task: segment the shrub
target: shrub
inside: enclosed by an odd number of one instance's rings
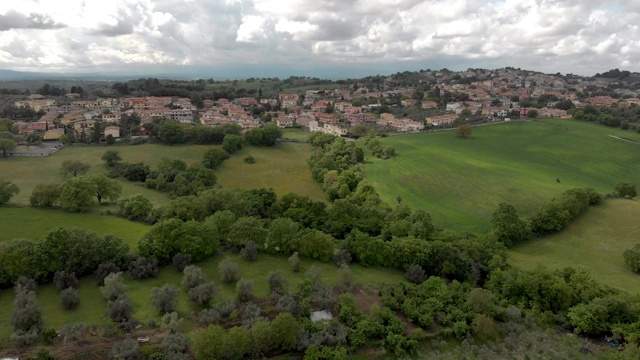
[[[236,288],[237,294],[236,294],[238,302],[246,302],[250,301],[254,299],[254,284],[253,280],[242,279],[236,284]]]
[[[23,276],[19,276],[15,284],[14,290],[16,293],[23,292],[27,292],[31,291],[35,293],[37,290],[37,285],[35,281],[31,278],[30,278]]]
[[[427,276],[424,270],[423,269],[420,265],[414,265],[409,268],[405,274],[405,278],[409,281],[416,284],[420,284],[426,280]]]
[[[635,189],[635,184],[630,182],[620,182],[615,185],[614,191],[615,195],[619,197],[631,199],[637,196],[636,187]]]
[[[187,289],[191,289],[195,287],[204,283],[205,279],[204,273],[203,273],[201,268],[195,265],[190,265],[185,267],[183,272],[184,276],[181,283],[182,286]]]
[[[73,288],[72,286],[61,291],[61,301],[62,305],[65,310],[69,310],[74,308],[78,306],[80,300],[77,289]]]
[[[205,309],[198,313],[198,319],[200,323],[207,326],[213,324],[217,324],[220,320],[222,318],[219,312],[215,309],[211,308],[212,309]]]
[[[39,330],[35,328],[32,328],[28,330],[17,330],[12,333],[10,337],[10,340],[15,343],[22,346],[26,346],[31,345],[38,341],[40,336],[39,335]]]
[[[297,272],[296,273],[300,271],[300,261],[299,257],[298,252],[294,252],[294,254],[289,257],[288,260],[293,272]]]
[[[279,269],[278,270],[270,272],[267,278],[267,280],[271,293],[280,294],[284,294],[286,291],[286,286],[288,285],[288,281],[284,278],[283,274],[284,274],[283,270]]]
[[[76,287],[79,282],[74,272],[59,271],[54,274],[54,283],[56,287],[59,291],[72,287]]]
[[[107,263],[99,264],[94,274],[95,274],[97,282],[99,286],[103,286],[104,285],[104,281],[107,276],[113,273],[117,273],[121,270],[114,263],[110,262]]]
[[[130,262],[128,268],[130,274],[133,279],[141,279],[153,277],[157,276],[159,269],[157,260],[152,258],[148,258],[140,256],[136,259]]]
[[[352,272],[347,264],[340,265],[339,275],[339,279],[337,284],[338,288],[342,289],[344,291],[352,291],[356,284],[354,276]]]
[[[299,312],[298,305],[295,299],[292,295],[282,295],[278,300],[276,304],[276,308],[280,313],[287,312],[295,315]]]
[[[63,325],[60,330],[60,335],[64,338],[68,340],[78,340],[82,335],[82,333],[84,329],[84,324],[80,323],[69,323]]]
[[[162,345],[164,352],[165,357],[169,360],[187,360],[191,357],[187,356],[188,348],[188,340],[186,336],[181,333],[177,332],[168,335],[163,339]]]
[[[108,300],[114,300],[123,295],[126,289],[124,284],[122,280],[122,272],[112,273],[106,276],[104,280],[104,285],[100,289],[101,294]]]
[[[128,296],[122,295],[114,299],[108,301],[108,306],[105,315],[112,319],[115,322],[119,324],[124,327],[131,320],[133,312],[133,306]]]
[[[205,305],[209,303],[216,293],[216,289],[214,283],[207,283],[205,284],[201,284],[197,286],[190,289],[188,295],[188,300],[196,303],[200,305]]]
[[[258,252],[256,244],[254,241],[251,240],[246,243],[245,247],[241,250],[240,255],[243,259],[249,261],[253,261],[257,260],[257,254]]]
[[[335,304],[337,300],[335,295],[330,287],[326,285],[320,285],[310,294],[310,300],[314,303],[320,308],[325,309],[329,308]]]
[[[172,312],[166,313],[162,316],[161,321],[163,327],[169,329],[171,333],[173,333],[177,332],[182,325],[183,323],[183,319],[179,317],[178,313],[174,311],[175,312]]]
[[[225,258],[219,265],[219,269],[222,281],[222,282],[227,283],[231,283],[237,281],[238,272],[238,268],[237,264],[233,263],[229,258]]]
[[[262,311],[260,307],[254,303],[250,303],[245,306],[240,313],[240,318],[241,316],[243,326],[247,328],[251,328],[251,326],[262,319],[260,315],[261,315]]]
[[[140,348],[136,340],[130,338],[119,342],[115,343],[110,352],[109,353],[109,359],[130,360],[140,359]]]
[[[161,313],[164,314],[169,313],[175,311],[176,306],[177,298],[180,292],[174,285],[170,284],[166,284],[160,288],[156,287],[152,288],[150,297],[149,298],[152,302],[153,306]]]
[[[351,253],[347,250],[343,249],[334,255],[334,260],[337,266],[340,266],[344,264],[349,265],[352,259]]]
[[[186,266],[190,265],[191,263],[192,258],[190,254],[177,253],[177,254],[173,256],[172,260],[173,264],[177,267],[178,272],[183,272]]]
[[[640,272],[640,244],[636,244],[632,249],[626,249],[623,253],[624,262],[629,269],[634,272]]]
[[[244,158],[245,163],[252,164],[256,163],[255,162],[255,158],[253,156],[249,155]]]

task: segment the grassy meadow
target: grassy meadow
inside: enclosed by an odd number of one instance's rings
[[[563,232],[549,236],[532,240],[527,243],[517,246],[509,251],[509,264],[528,270],[541,266],[557,269],[569,266],[579,266],[589,269],[596,280],[613,287],[623,289],[631,293],[640,294],[640,275],[633,273],[624,266],[623,251],[632,247],[640,241],[640,228],[637,224],[637,220],[640,216],[640,201],[614,199],[605,201],[600,205],[591,207],[568,226]]]
[[[145,224],[134,222],[111,216],[103,216],[96,214],[80,214],[70,213],[59,210],[24,207],[0,207],[0,243],[18,238],[39,239],[43,237],[50,231],[59,227],[69,228],[80,227],[95,232],[100,235],[111,233],[121,238],[129,245],[131,250],[136,250],[139,238],[148,230],[149,226]]]
[[[101,325],[111,322],[104,314],[108,304],[101,295],[93,277],[83,278],[78,287],[80,298],[80,306],[72,311],[64,311],[61,305],[59,293],[52,284],[40,286],[37,294],[39,303],[43,310],[44,328],[52,327],[58,329],[65,323],[81,322],[87,325]],[[296,291],[297,286],[305,277],[304,273],[312,266],[317,266],[322,270],[323,280],[334,285],[338,279],[337,267],[333,264],[319,262],[309,259],[301,258],[301,270],[298,274],[291,271],[287,258],[282,256],[259,255],[257,262],[247,263],[233,253],[230,258],[239,265],[239,278],[254,280],[254,293],[259,298],[265,298],[270,294],[266,280],[268,273],[279,268],[283,270],[286,278],[289,282],[289,291]],[[148,298],[153,287],[160,287],[168,283],[179,287],[183,276],[172,266],[167,266],[161,269],[158,278],[139,280],[126,279],[127,293],[132,301],[135,310],[134,317],[145,324],[150,318],[159,323],[160,317]],[[358,284],[374,286],[381,283],[395,283],[405,281],[401,272],[389,269],[367,268],[355,264],[350,267]],[[207,277],[207,281],[214,281],[219,291],[214,300],[234,299],[236,293],[235,284],[221,284],[217,265],[228,255],[220,255],[197,264],[202,268]],[[12,314],[14,294],[12,289],[0,291],[0,305],[5,311],[0,312],[0,345],[7,344],[12,330],[9,324]],[[181,292],[177,305],[179,314],[187,321],[185,326],[190,327],[195,324],[189,315],[202,309],[187,301],[186,291]]]
[[[218,183],[225,188],[273,188],[278,195],[283,195],[290,192],[308,196],[313,200],[324,200],[325,196],[320,187],[311,177],[311,173],[306,161],[314,150],[308,143],[281,142],[273,148],[251,147],[246,147],[235,153],[220,166],[216,171],[218,178]],[[248,156],[253,156],[256,163],[248,164],[244,159]]]
[[[396,136],[380,139],[383,144],[394,146],[399,156],[389,160],[380,160],[369,156],[365,169],[366,176],[387,203],[394,203],[397,196],[414,209],[423,209],[429,212],[439,226],[460,231],[488,231],[490,215],[501,201],[511,203],[524,216],[530,215],[543,203],[571,188],[580,187],[591,187],[602,193],[611,192],[618,181],[630,181],[640,184],[640,134],[572,120],[543,119],[536,121],[522,121],[475,127],[470,139],[457,139],[453,131],[444,131]]]
[[[0,160],[0,176],[18,185],[21,192],[10,200],[15,204],[28,205],[31,192],[36,185],[46,183],[62,183],[65,179],[60,173],[61,164],[66,160],[78,160],[92,164],[88,174],[107,173],[101,158],[106,150],[117,150],[125,162],[144,162],[154,169],[162,158],[180,159],[189,164],[199,163],[206,151],[215,146],[207,145],[186,145],[170,146],[159,144],[145,144],[141,145],[88,146],[78,145],[66,147],[48,157],[14,157]],[[273,148],[247,147],[234,155],[215,171],[221,185],[231,188],[243,188],[272,187],[280,195],[293,191],[309,196],[315,200],[324,199],[321,189],[312,179],[306,161],[312,150],[311,145],[299,143],[282,143]],[[123,187],[122,197],[140,193],[149,198],[155,206],[165,205],[171,200],[166,194],[146,188],[140,184],[119,179]],[[244,157],[251,154],[256,160],[256,164],[245,164]]]

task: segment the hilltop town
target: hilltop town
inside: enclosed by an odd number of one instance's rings
[[[334,81],[304,78],[291,78],[307,85],[289,89],[282,86],[287,83],[277,79],[250,79],[251,91],[245,91],[237,80],[224,82],[208,80],[174,82],[145,79],[146,86],[133,91],[134,84],[113,83],[108,92],[98,91],[87,93],[79,86],[73,86],[71,92],[47,84],[33,93],[5,92],[2,99],[6,105],[0,116],[14,120],[17,134],[25,137],[35,133],[41,135],[43,140],[62,140],[70,142],[114,141],[122,137],[154,135],[154,126],[164,118],[188,126],[196,124],[211,127],[235,124],[246,130],[274,122],[279,128],[302,127],[312,132],[319,131],[339,136],[358,135],[357,126],[374,127],[385,131],[410,132],[457,126],[461,124],[534,117],[585,118],[611,126],[636,129],[634,108],[640,103],[639,94],[640,75],[616,69],[593,77],[541,73],[511,68],[493,70],[478,69],[456,72],[445,69],[398,73],[393,75]],[[154,90],[159,88],[165,93],[174,92],[175,96],[153,96]],[[601,111],[597,108],[615,109]]]

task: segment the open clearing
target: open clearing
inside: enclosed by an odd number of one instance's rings
[[[76,145],[64,148],[50,156],[42,157],[16,157],[0,160],[0,176],[18,185],[20,193],[11,199],[12,203],[27,205],[33,188],[38,184],[51,183],[60,183],[65,180],[60,173],[61,164],[66,160],[78,160],[91,164],[89,174],[106,173],[101,156],[108,150],[117,150],[124,161],[132,163],[143,162],[154,169],[162,158],[180,159],[189,164],[199,163],[207,150],[221,146],[207,145],[184,145],[170,146],[159,144],[91,146]],[[305,143],[281,143],[272,148],[248,147],[233,155],[215,172],[221,185],[231,188],[247,188],[272,187],[280,196],[291,191],[310,196],[313,200],[322,200],[324,196],[318,184],[313,182],[306,160],[312,152],[312,147]],[[148,189],[138,183],[134,183],[119,179],[123,187],[123,197],[139,193],[145,195],[156,206],[161,206],[170,202],[170,198],[164,193]],[[256,164],[245,164],[244,157],[251,154],[256,160]],[[116,208],[112,206],[99,209],[101,210]],[[92,210],[97,211],[97,207]]]
[[[625,267],[623,256],[623,251],[640,242],[640,228],[637,223],[640,213],[640,201],[615,199],[603,201],[603,204],[591,207],[574,221],[561,233],[533,240],[509,250],[509,263],[520,268],[530,270],[540,265],[555,269],[571,266],[580,266],[590,269],[594,278],[603,284],[622,289],[632,293],[640,294],[640,275],[632,272]]]
[[[381,143],[394,146],[399,156],[385,161],[369,157],[365,168],[366,176],[387,203],[394,203],[397,195],[413,209],[423,209],[429,212],[440,227],[461,231],[489,231],[489,218],[500,202],[510,202],[524,216],[529,216],[543,203],[571,188],[580,187],[591,187],[602,193],[611,192],[618,181],[630,181],[640,184],[640,143],[621,141],[608,135],[614,135],[635,141],[640,140],[640,134],[572,120],[544,119],[537,121],[520,121],[473,128],[471,139],[457,139],[452,130],[381,138]]]
[[[322,270],[323,280],[334,286],[339,277],[336,264],[324,263],[301,257],[301,271],[297,273],[292,272],[288,263],[287,257],[260,254],[257,261],[248,263],[235,254],[229,255],[225,254],[211,258],[197,264],[203,269],[208,281],[214,281],[219,291],[213,302],[225,299],[233,299],[235,295],[235,284],[221,284],[217,265],[227,256],[239,265],[239,278],[253,279],[255,295],[260,299],[268,296],[267,274],[277,269],[283,269],[285,278],[289,281],[289,291],[295,292],[298,284],[305,279],[305,272],[314,265]],[[106,324],[111,321],[103,315],[108,303],[102,297],[93,277],[82,278],[78,287],[80,298],[80,306],[72,311],[64,311],[60,303],[60,295],[52,283],[38,288],[38,301],[43,310],[44,327],[59,329],[64,323],[81,322],[87,325],[97,325]],[[139,280],[126,279],[127,293],[131,299],[135,309],[134,317],[144,324],[144,329],[148,329],[147,321],[153,319],[159,324],[160,317],[148,298],[153,287],[160,287],[167,283],[173,284],[180,288],[182,274],[177,272],[174,266],[167,266],[161,269],[158,278]],[[381,283],[395,283],[404,281],[403,274],[397,270],[365,267],[353,264],[351,269],[358,284],[374,286]],[[7,344],[12,330],[9,324],[13,310],[14,293],[11,289],[0,291],[0,308],[4,309],[0,314],[0,350],[2,354],[2,344]],[[188,302],[186,292],[182,291],[178,300],[178,311],[181,317],[185,317],[187,327],[195,326],[191,314],[202,308]]]
[[[0,207],[0,243],[19,238],[23,238],[35,240],[42,238],[49,232],[60,227],[68,228],[79,227],[95,232],[99,235],[113,234],[123,239],[133,252],[137,247],[137,243],[141,236],[149,229],[149,225],[130,221],[112,216],[106,216],[95,214],[85,214],[69,213],[58,210],[26,207],[22,208],[12,207]]]

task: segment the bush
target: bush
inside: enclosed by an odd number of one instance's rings
[[[288,260],[293,272],[297,272],[296,273],[300,271],[300,261],[299,257],[298,252],[294,252],[294,254],[289,257]]]
[[[191,289],[195,287],[204,283],[205,281],[205,277],[203,272],[201,268],[195,265],[190,265],[185,267],[183,272],[184,276],[181,283],[182,286],[187,289]]]
[[[128,268],[130,274],[133,279],[141,279],[155,277],[157,276],[159,269],[157,260],[152,258],[148,258],[140,256],[136,259],[130,262]]]
[[[257,321],[263,320],[260,316],[262,312],[261,308],[257,304],[251,303],[245,306],[240,313],[240,318],[241,316],[243,326],[247,328],[251,328]]]
[[[288,281],[284,278],[284,274],[283,270],[279,269],[278,270],[270,272],[267,278],[267,280],[271,293],[280,294],[280,295],[285,294],[287,285],[288,285]]]
[[[39,340],[39,330],[35,328],[32,328],[28,330],[17,330],[12,333],[10,337],[10,340],[15,343],[22,346],[26,346],[31,345],[35,343]]]
[[[17,293],[22,292],[27,292],[31,291],[35,293],[37,290],[37,285],[34,279],[23,276],[20,276],[15,283],[14,291]]]
[[[54,283],[56,287],[60,291],[72,287],[76,287],[79,282],[74,272],[59,271],[54,274]]]
[[[626,249],[623,253],[624,262],[629,269],[634,272],[640,272],[640,244],[636,244],[632,249]]]
[[[337,284],[338,288],[342,289],[344,291],[352,291],[356,284],[354,276],[352,272],[347,264],[340,265],[339,275],[339,279]]]
[[[256,163],[255,162],[255,158],[253,156],[249,155],[244,158],[245,163],[252,164]]]
[[[110,352],[109,353],[109,359],[130,360],[140,359],[140,348],[136,340],[130,338],[119,342],[115,343]]]
[[[95,274],[97,282],[99,286],[103,286],[104,285],[104,281],[107,276],[113,273],[114,274],[119,272],[120,270],[118,266],[111,262],[100,264],[99,264],[94,274]]]
[[[170,284],[166,284],[160,288],[156,287],[152,288],[150,297],[149,298],[152,302],[153,306],[162,314],[169,313],[175,311],[176,307],[177,298],[180,292],[174,285]]]
[[[426,280],[427,276],[424,270],[423,269],[420,265],[414,265],[409,268],[405,274],[405,278],[409,281],[416,284],[420,284]]]
[[[190,265],[191,264],[192,256],[188,254],[178,253],[173,256],[172,260],[173,264],[177,267],[178,272],[183,272],[186,266]]]
[[[122,272],[112,273],[106,276],[104,280],[104,285],[100,289],[101,294],[108,300],[114,300],[124,295],[126,289],[124,284],[122,280]]]
[[[242,279],[236,284],[236,288],[237,294],[236,294],[238,302],[246,302],[250,301],[254,299],[254,284],[253,280]]]
[[[165,357],[169,360],[187,360],[191,358],[187,355],[188,349],[188,338],[182,333],[177,332],[168,335],[163,339],[162,345],[164,352]]]
[[[351,253],[347,250],[343,249],[334,255],[334,260],[336,264],[339,267],[344,264],[349,265],[352,259]]]
[[[201,284],[197,286],[190,289],[188,295],[188,300],[196,303],[200,305],[205,305],[209,303],[216,293],[216,289],[214,283],[207,283],[205,284]]]
[[[206,326],[214,324],[217,324],[220,320],[222,318],[220,314],[217,310],[212,308],[213,309],[205,309],[198,313],[198,319],[200,323]]]
[[[137,221],[143,221],[146,219],[153,209],[153,206],[149,199],[141,194],[137,194],[124,198],[118,201],[121,216],[128,220]]]
[[[182,318],[179,318],[179,316],[177,312],[168,312],[170,313],[166,313],[162,316],[161,321],[163,327],[169,329],[171,333],[173,333],[178,332],[183,323],[184,322]]]
[[[127,325],[132,318],[133,310],[133,306],[128,296],[122,295],[114,299],[108,301],[108,306],[105,315],[109,317],[113,321],[119,324],[123,327]]]
[[[290,313],[296,315],[299,311],[298,305],[295,299],[292,295],[282,295],[278,300],[276,304],[276,309],[281,313],[285,312]]]
[[[72,286],[61,291],[61,301],[62,305],[65,310],[69,310],[74,308],[78,306],[80,300],[77,289],[73,288]]]
[[[635,184],[630,182],[620,182],[615,185],[614,191],[615,195],[619,197],[631,199],[637,196],[636,187],[635,189]]]
[[[244,260],[249,261],[253,261],[257,260],[257,254],[258,252],[256,244],[254,241],[251,240],[246,243],[245,247],[241,250],[240,255]]]
[[[222,282],[227,283],[231,283],[237,281],[238,272],[238,268],[237,264],[233,263],[229,258],[225,258],[219,265],[219,269],[222,281]]]
[[[324,285],[318,285],[315,290],[311,293],[310,300],[320,308],[323,309],[328,309],[336,303],[337,299],[330,286]]]
[[[69,323],[63,325],[60,330],[60,335],[64,338],[68,340],[78,340],[82,335],[84,328],[84,324],[80,323]]]

